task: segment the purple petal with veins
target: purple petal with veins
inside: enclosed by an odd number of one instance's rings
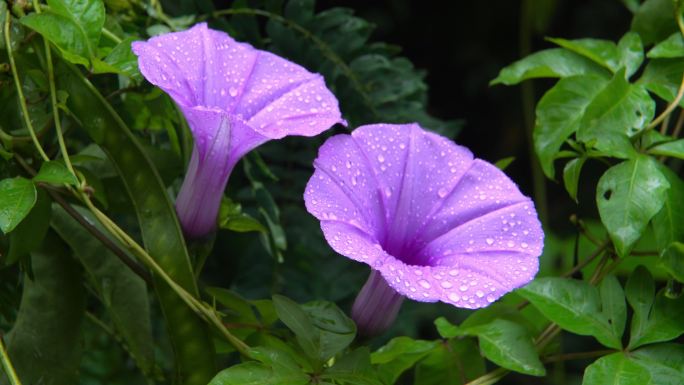
[[[186,31],[170,33],[132,44],[133,52],[138,56],[140,70],[147,80],[167,92],[179,106],[189,124],[195,142],[190,164],[176,203],[177,212],[186,235],[199,238],[214,230],[222,194],[233,167],[243,155],[266,141],[290,135],[315,136],[338,122],[344,124],[334,95],[327,89],[323,78],[298,65],[265,51],[258,50],[247,44],[237,42],[224,32],[209,29],[204,22]]]
[[[325,238],[335,251],[354,260],[368,264],[374,271],[355,303],[352,314],[363,334],[379,333],[392,322],[375,320],[367,311],[381,317],[392,317],[392,312],[404,296],[414,300],[428,302],[440,301],[464,308],[479,308],[489,305],[506,293],[531,281],[538,270],[538,258],[543,248],[543,233],[533,204],[504,173],[491,164],[473,157],[470,151],[442,137],[424,130],[416,124],[402,125],[379,124],[359,127],[350,135],[339,135],[329,138],[320,149],[315,164],[315,173],[309,181],[305,193],[306,209],[320,220]],[[374,312],[383,297],[388,311]],[[397,296],[388,295],[386,285],[396,292]]]

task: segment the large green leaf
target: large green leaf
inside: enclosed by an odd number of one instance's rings
[[[624,332],[626,322],[627,314],[625,299],[625,294],[617,278],[613,275],[609,275],[604,278],[599,287],[599,289],[602,305],[602,311],[608,318],[609,323],[613,330],[613,335],[621,337]]]
[[[21,18],[21,23],[36,31],[56,45],[60,50],[65,58],[71,62],[86,65],[90,65],[97,57],[97,49],[102,28],[105,21],[105,9],[102,0],[48,0],[49,8],[42,13],[33,13]]]
[[[527,79],[540,78],[564,78],[574,76],[591,74],[605,77],[609,77],[609,71],[590,60],[582,56],[568,50],[560,48],[555,48],[537,52],[517,61],[502,69],[497,77],[490,82],[491,85],[499,84],[512,85],[517,84]]]
[[[587,108],[594,98],[604,87],[607,81],[603,78],[595,75],[584,75],[562,79],[544,95],[537,105],[536,112],[536,122],[533,134],[534,146],[545,174],[552,179],[555,174],[553,162],[564,141],[580,128],[580,124]]]
[[[577,134],[577,139],[585,143],[593,143],[593,147],[610,154],[615,157],[624,158],[631,156],[635,151],[628,138],[643,129],[652,120],[655,113],[655,103],[643,86],[630,84],[625,78],[623,70],[614,75],[614,77],[593,99],[587,107]]]
[[[85,308],[85,291],[83,287],[79,266],[70,257],[58,238],[53,235],[46,240],[44,250],[32,254],[33,279],[25,276],[21,305],[14,325],[5,338],[9,355],[20,379],[23,384],[34,384],[57,385],[78,383],[78,370],[82,352],[80,329]],[[0,384],[7,384],[5,376],[0,376]]]
[[[580,335],[592,335],[604,345],[608,347],[621,349],[621,335],[618,335],[609,322],[609,316],[602,311],[602,300],[597,289],[586,282],[571,279],[550,277],[536,279],[516,292],[531,302],[542,314],[562,328]]]
[[[437,346],[438,342],[434,341],[416,340],[406,337],[396,337],[371,355],[371,362],[376,366],[379,377],[384,384],[394,384],[397,379],[404,371],[412,367],[417,362],[431,352]]]
[[[607,170],[600,179],[597,187],[596,200],[602,222],[605,225],[619,255],[624,257],[628,255],[634,245],[640,238],[649,222],[661,209],[665,203],[667,190],[671,186],[660,171],[656,161],[647,155],[640,155],[621,163]]]
[[[154,356],[154,340],[152,334],[149,299],[145,282],[131,271],[122,261],[82,227],[60,207],[55,205],[53,209],[52,226],[55,230],[70,246],[88,274],[92,285],[105,306],[117,332],[123,339],[132,357],[143,372],[148,375],[152,374],[155,363]],[[95,219],[87,210],[75,207],[78,213],[92,223],[96,223]]]
[[[482,325],[470,328],[465,331],[468,334],[477,336],[479,340],[481,349],[484,355],[490,360],[500,366],[511,370],[526,374],[537,376],[544,376],[546,373],[545,369],[540,360],[532,339],[527,329],[523,326],[511,321],[503,319],[497,319],[492,322]]]
[[[136,213],[144,245],[148,252],[173,280],[192,295],[199,296],[194,274],[174,209],[158,172],[136,138],[113,108],[75,66],[58,61],[56,65],[57,87],[66,91],[69,95],[67,106],[72,114],[79,117],[82,129],[103,149],[117,170]],[[185,384],[205,385],[216,373],[213,355],[214,347],[210,338],[207,325],[160,277],[154,276],[156,290],[164,315],[173,346],[180,379]]]
[[[37,197],[36,188],[30,180],[20,177],[9,179],[0,180],[0,230],[6,234],[12,231],[29,213],[35,204]]]

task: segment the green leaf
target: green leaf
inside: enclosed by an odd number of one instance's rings
[[[96,61],[93,72],[98,73],[117,73],[136,79],[141,79],[142,77],[139,71],[138,66],[137,56],[134,55],[131,49],[131,43],[137,39],[132,37],[128,37],[115,46],[104,59],[104,61]]]
[[[669,343],[667,344],[660,344],[648,346],[640,349],[632,353],[632,358],[647,371],[650,373],[651,377],[649,384],[660,385],[680,385],[684,376],[684,345],[680,344]]]
[[[51,201],[46,192],[38,189],[38,191],[36,203],[24,220],[10,233],[10,246],[5,263],[8,265],[12,264],[24,256],[39,249],[46,234],[49,227],[51,212]]]
[[[288,298],[280,295],[274,295],[272,299],[279,318],[295,335],[299,344],[307,355],[313,358],[317,358],[321,347],[321,336],[314,327],[312,320],[300,305]]]
[[[601,220],[606,227],[618,254],[623,257],[628,255],[634,245],[640,238],[649,222],[661,209],[665,203],[667,190],[670,186],[668,181],[659,170],[656,161],[648,156],[640,155],[632,159],[621,163],[608,169],[600,179],[597,188],[596,200]]]
[[[621,352],[602,357],[587,367],[584,374],[582,385],[605,385],[609,384],[616,385],[634,385],[655,384],[650,381],[650,375],[647,370],[637,363]]]
[[[627,138],[632,136],[648,125],[655,113],[655,103],[643,86],[630,84],[625,77],[622,69],[593,99],[586,109],[577,134],[577,139],[585,143],[593,143],[593,147],[601,151],[607,152],[616,157],[625,158],[632,155],[636,152]]]
[[[443,338],[452,338],[458,336],[462,334],[457,326],[450,323],[447,319],[443,317],[438,317],[434,322],[435,325],[439,334]]]
[[[563,177],[564,185],[568,193],[573,200],[577,203],[577,193],[580,174],[582,168],[587,158],[583,156],[571,160],[565,165],[563,173]]]
[[[155,366],[154,339],[152,333],[150,306],[146,283],[98,240],[89,233],[60,207],[55,205],[53,209],[54,213],[51,224],[55,230],[70,247],[89,275],[90,281],[106,309],[118,334],[122,337],[132,357],[142,372],[148,375],[152,374]],[[73,208],[88,221],[98,227],[102,233],[106,233],[97,223],[96,219],[85,209],[78,207]]]
[[[325,301],[313,301],[302,305],[302,309],[306,312],[313,325],[319,331],[320,350],[317,357],[323,361],[325,361],[329,359],[347,347],[354,340],[356,333],[356,327],[353,321],[344,314],[334,303]]]
[[[208,287],[203,289],[215,300],[222,305],[226,306],[228,310],[228,316],[234,315],[236,320],[248,323],[257,323],[259,322],[249,301],[245,299],[238,294],[230,290],[217,287]]]
[[[67,168],[64,163],[57,161],[46,161],[41,166],[38,174],[33,177],[33,182],[40,182],[58,185],[66,184],[74,186],[78,186],[78,180]]]
[[[599,94],[606,84],[606,80],[598,76],[592,75],[585,75],[566,78],[561,80],[542,97],[536,108],[536,122],[533,135],[535,149],[545,174],[550,178],[554,178],[555,172],[553,162],[564,141],[580,128],[580,124],[587,108],[597,94]]]
[[[568,40],[560,38],[547,38],[547,40],[559,46],[589,59],[614,73],[619,69],[619,57],[617,48],[614,42],[606,40],[595,39],[589,38],[573,40]]]
[[[220,372],[210,381],[208,385],[304,385],[309,383],[309,377],[302,373],[279,372],[268,366],[258,362],[248,362],[232,366]]]
[[[684,57],[684,39],[682,36],[681,32],[676,32],[671,35],[665,40],[658,43],[648,52],[647,57],[651,59],[664,58],[677,58]]]
[[[21,23],[34,30],[57,46],[62,53],[65,59],[73,63],[88,65],[97,58],[97,48],[105,18],[105,9],[102,0],[48,0],[49,8],[40,14],[33,13],[21,18]]]
[[[394,384],[402,373],[413,366],[430,352],[437,346],[437,342],[433,341],[417,340],[402,336],[394,338],[387,344],[371,354],[371,363],[375,365],[377,369],[378,375],[383,384]]]
[[[636,84],[642,85],[662,99],[668,102],[673,102],[677,93],[682,80],[682,74],[684,71],[684,61],[681,57],[674,59],[654,59],[649,61],[645,68],[644,72]],[[680,106],[684,105],[684,101],[680,101]]]
[[[495,162],[495,166],[501,170],[505,170],[515,159],[516,158],[512,156],[510,157],[503,158]]]
[[[646,319],[640,322],[637,329],[633,327],[630,339],[629,348],[633,349],[640,346],[657,342],[669,341],[678,337],[684,333],[684,325],[681,321],[684,317],[684,295],[674,300],[664,295],[664,290],[661,290],[656,296],[655,301]]]
[[[461,385],[477,378],[485,374],[485,362],[481,355],[478,347],[473,338],[466,338],[462,339],[451,339],[442,343],[437,345],[428,355],[417,363],[415,367],[414,384],[427,385]]]
[[[684,243],[680,242],[674,242],[661,253],[660,266],[664,268],[670,275],[680,282],[684,282]]]
[[[609,317],[601,309],[602,304],[598,289],[583,281],[553,277],[537,278],[526,286],[516,292],[528,300],[546,317],[564,329],[580,335],[592,335],[605,346],[617,349],[621,349],[621,335],[616,335],[615,331],[609,322]]]
[[[564,78],[573,76],[590,74],[599,76],[604,78],[609,76],[609,72],[590,60],[582,56],[568,50],[560,48],[554,48],[537,52],[517,61],[501,70],[498,76],[490,82],[490,85],[500,84],[509,85],[517,84],[525,80],[535,78]]]
[[[655,293],[655,284],[650,272],[643,266],[639,265],[634,270],[626,282],[625,290],[625,294],[628,302],[634,311],[631,324],[630,335],[634,336],[642,334],[646,324],[651,309],[654,301]],[[633,348],[633,342],[630,340],[629,348]]]
[[[613,335],[620,337],[623,335],[625,327],[627,315],[627,312],[625,300],[625,294],[617,278],[613,275],[607,275],[602,281],[599,287],[599,291],[601,299],[602,312],[608,317],[608,321],[613,330]]]
[[[546,372],[544,367],[540,360],[532,339],[527,330],[524,326],[508,320],[502,319],[496,319],[490,323],[466,329],[466,334],[477,336],[479,340],[481,349],[484,355],[493,362],[502,367],[525,374],[537,376],[544,376]]]
[[[678,30],[674,17],[674,8],[672,0],[645,0],[636,12],[632,21],[631,30],[638,33],[641,37],[642,41],[646,45],[663,40],[672,33]]]
[[[669,246],[672,242],[680,241],[684,241],[684,221],[681,220],[684,218],[684,182],[680,177],[667,167],[659,163],[657,167],[670,184],[670,188],[668,189],[663,207],[653,218],[653,231],[658,249],[662,250]]]
[[[653,146],[648,151],[650,154],[667,156],[675,158],[684,159],[684,139],[678,139],[680,140],[671,141]]]
[[[20,177],[11,178],[0,181],[0,230],[6,234],[12,231],[29,213],[33,207],[37,198],[37,194],[35,186],[30,180]]]
[[[14,326],[4,337],[9,355],[15,369],[23,384],[34,384],[57,385],[78,383],[78,370],[82,352],[81,339],[81,328],[86,300],[79,266],[70,256],[56,236],[49,234],[44,244],[43,251],[31,254],[33,278],[25,277],[21,303]],[[5,377],[0,375],[0,383],[4,384]]]
[[[662,164],[658,164],[659,170],[669,183],[671,187],[667,190],[665,201],[661,210],[652,218],[652,225],[657,247],[660,251],[666,248],[673,242],[684,240],[684,181],[675,173],[670,169]]]
[[[230,198],[224,197],[221,202],[219,213],[219,228],[237,232],[250,232],[255,231],[265,233],[269,232],[258,220],[247,214],[242,212],[242,208],[240,204],[232,201]]]
[[[628,32],[619,40],[617,47],[619,58],[619,68],[625,68],[627,78],[631,77],[640,67],[644,59],[644,48],[640,36],[636,33],[632,32]]]

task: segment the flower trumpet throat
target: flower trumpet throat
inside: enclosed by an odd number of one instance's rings
[[[185,31],[163,34],[144,41],[134,42],[131,49],[138,57],[140,71],[149,82],[159,87],[171,96],[186,118],[194,139],[194,145],[190,163],[175,205],[186,236],[197,238],[206,235],[215,229],[221,198],[232,169],[242,156],[268,140],[279,139],[289,135],[314,136],[338,123],[346,124],[341,116],[336,98],[327,88],[322,76],[310,72],[298,65],[268,52],[255,49],[248,44],[237,42],[224,32],[209,29],[204,22]]]
[[[425,302],[440,301],[464,308],[479,308],[491,304],[506,293],[531,281],[538,270],[538,258],[543,248],[543,233],[533,204],[503,172],[490,163],[474,158],[469,150],[414,124],[400,125],[379,124],[359,127],[350,135],[334,135],[323,144],[314,163],[315,171],[305,188],[306,209],[319,220],[326,240],[335,251],[344,256],[369,265],[373,271],[354,304],[352,315],[362,334],[378,334],[390,326],[404,297]]]

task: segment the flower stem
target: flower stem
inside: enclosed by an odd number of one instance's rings
[[[494,384],[500,380],[510,372],[509,370],[502,368],[498,368],[472,381],[467,383],[466,385],[489,385]]]

